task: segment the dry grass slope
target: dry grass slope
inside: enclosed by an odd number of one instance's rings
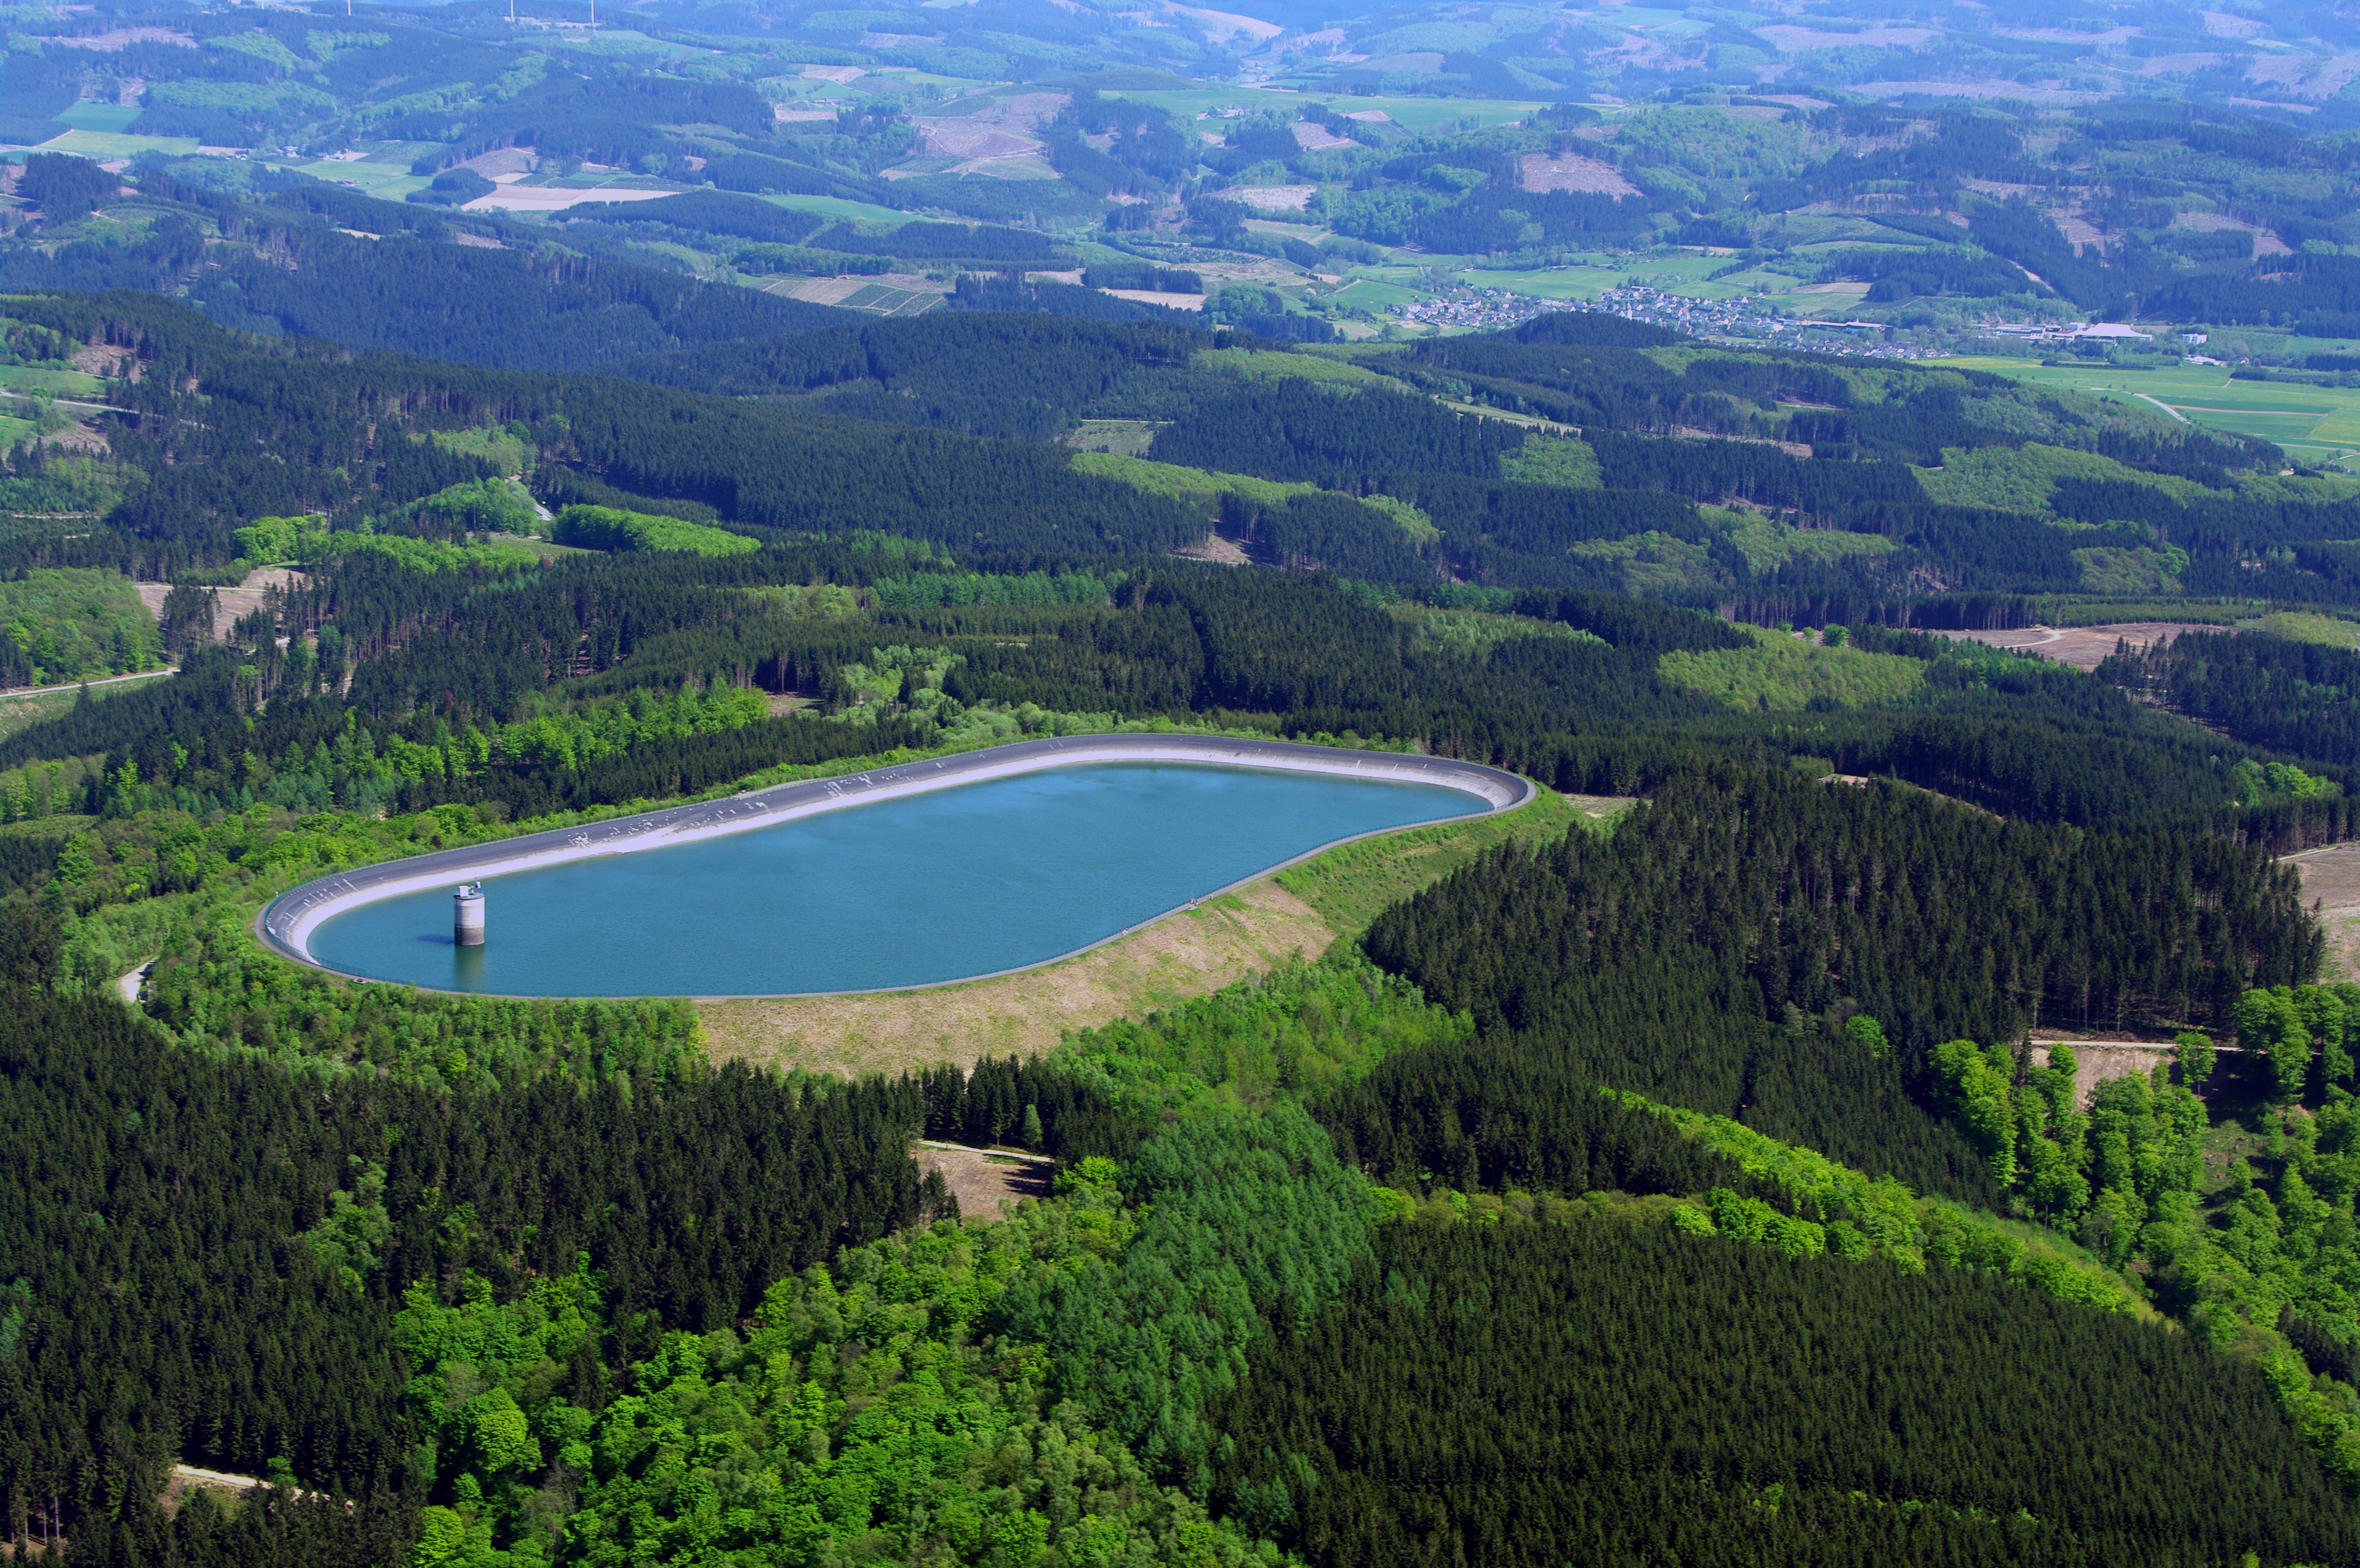
[[[969,1063],[983,1056],[1045,1052],[1066,1032],[1202,995],[1296,955],[1316,959],[1336,936],[1306,902],[1265,880],[1069,960],[1011,976],[937,988],[851,996],[713,1001],[698,1003],[711,1057],[849,1075],[912,1069],[946,1060]]]

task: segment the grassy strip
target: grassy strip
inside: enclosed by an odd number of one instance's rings
[[[1403,389],[1401,381],[1346,360],[1287,352],[1273,352],[1239,349],[1199,350],[1191,358],[1191,368],[1227,374],[1248,379],[1298,378],[1338,385]]]
[[[2265,632],[2282,639],[2349,651],[2355,647],[2355,632],[2360,632],[2360,627],[2330,615],[2308,612],[2273,612],[2242,624],[2242,629]]]
[[[1202,508],[1208,521],[1218,517],[1222,496],[1234,495],[1265,506],[1279,506],[1296,497],[1321,493],[1323,488],[1314,483],[1276,481],[1244,475],[1203,469],[1105,452],[1076,453],[1071,465],[1077,471],[1122,483],[1135,489]],[[1349,497],[1389,515],[1415,543],[1422,545],[1439,540],[1441,532],[1421,509],[1385,494]]]
[[[1283,482],[1107,453],[1083,452],[1074,455],[1071,466],[1079,472],[1114,480],[1143,492],[1203,506],[1213,516],[1222,494],[1234,494],[1267,505],[1279,505],[1295,496],[1318,493],[1320,487],[1308,482]]]

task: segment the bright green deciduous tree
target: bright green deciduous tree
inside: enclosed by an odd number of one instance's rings
[[[2180,1069],[2181,1085],[2191,1090],[2197,1089],[2208,1079],[2215,1064],[2216,1047],[2211,1036],[2196,1031],[2184,1031],[2177,1036],[2175,1057]]]
[[[2289,1103],[2301,1098],[2312,1053],[2312,1039],[2290,987],[2246,992],[2238,1001],[2235,1015],[2241,1049],[2267,1057],[2273,1069],[2276,1102]]]
[[[1986,1157],[1994,1179],[2003,1186],[2013,1185],[2016,1174],[2016,1129],[2009,1073],[2004,1051],[1985,1052],[1972,1040],[1960,1039],[1939,1044],[1933,1050],[1934,1064],[1954,1111],[1973,1146]]]
[[[1845,1021],[1843,1031],[1848,1039],[1868,1050],[1871,1056],[1881,1059],[1889,1053],[1890,1045],[1880,1020],[1862,1013]]]
[[[366,1277],[378,1266],[381,1250],[392,1235],[393,1224],[383,1201],[387,1174],[384,1167],[355,1156],[350,1157],[355,1177],[353,1190],[337,1190],[331,1193],[329,1212],[301,1237],[310,1249],[355,1294],[362,1292]]]
[[[533,1437],[526,1413],[505,1388],[493,1388],[471,1399],[464,1410],[470,1448],[480,1473],[489,1475],[538,1468],[542,1457],[540,1444]]]

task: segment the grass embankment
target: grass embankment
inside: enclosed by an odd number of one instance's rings
[[[943,1061],[1048,1051],[1071,1031],[1151,1013],[1221,989],[1297,957],[1309,960],[1359,936],[1379,911],[1444,877],[1498,842],[1555,839],[1576,825],[1605,830],[1631,803],[1627,800],[1563,796],[1543,789],[1537,800],[1513,814],[1391,834],[1348,844],[1077,957],[1022,973],[963,984],[857,996],[727,1000],[698,1004],[712,1055],[835,1073],[894,1072]]]
[[[709,1000],[697,1003],[710,1056],[845,1075],[912,1070],[946,1060],[967,1064],[983,1057],[1045,1053],[1069,1031],[1175,1005],[1295,959],[1317,959],[1337,938],[1309,905],[1266,879],[1064,961],[998,978],[925,989],[853,995]]]
[[[1450,874],[1484,850],[1509,840],[1533,842],[1561,838],[1569,828],[1583,827],[1603,831],[1633,804],[1629,799],[1563,795],[1543,789],[1536,799],[1520,811],[1461,823],[1414,829],[1346,844],[1276,874],[1275,883],[1305,903],[1342,939],[1356,939],[1382,910]]]

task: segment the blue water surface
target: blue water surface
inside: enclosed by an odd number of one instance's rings
[[[552,996],[776,994],[892,988],[958,979],[1033,964],[1067,953],[1335,839],[1482,810],[1480,797],[1440,786],[1186,763],[1094,763],[1056,768],[825,813],[786,825],[496,877],[486,883],[487,942],[478,949],[453,945],[451,893],[444,888],[384,900],[332,918],[312,933],[308,948],[316,960],[344,972],[447,990]]]

